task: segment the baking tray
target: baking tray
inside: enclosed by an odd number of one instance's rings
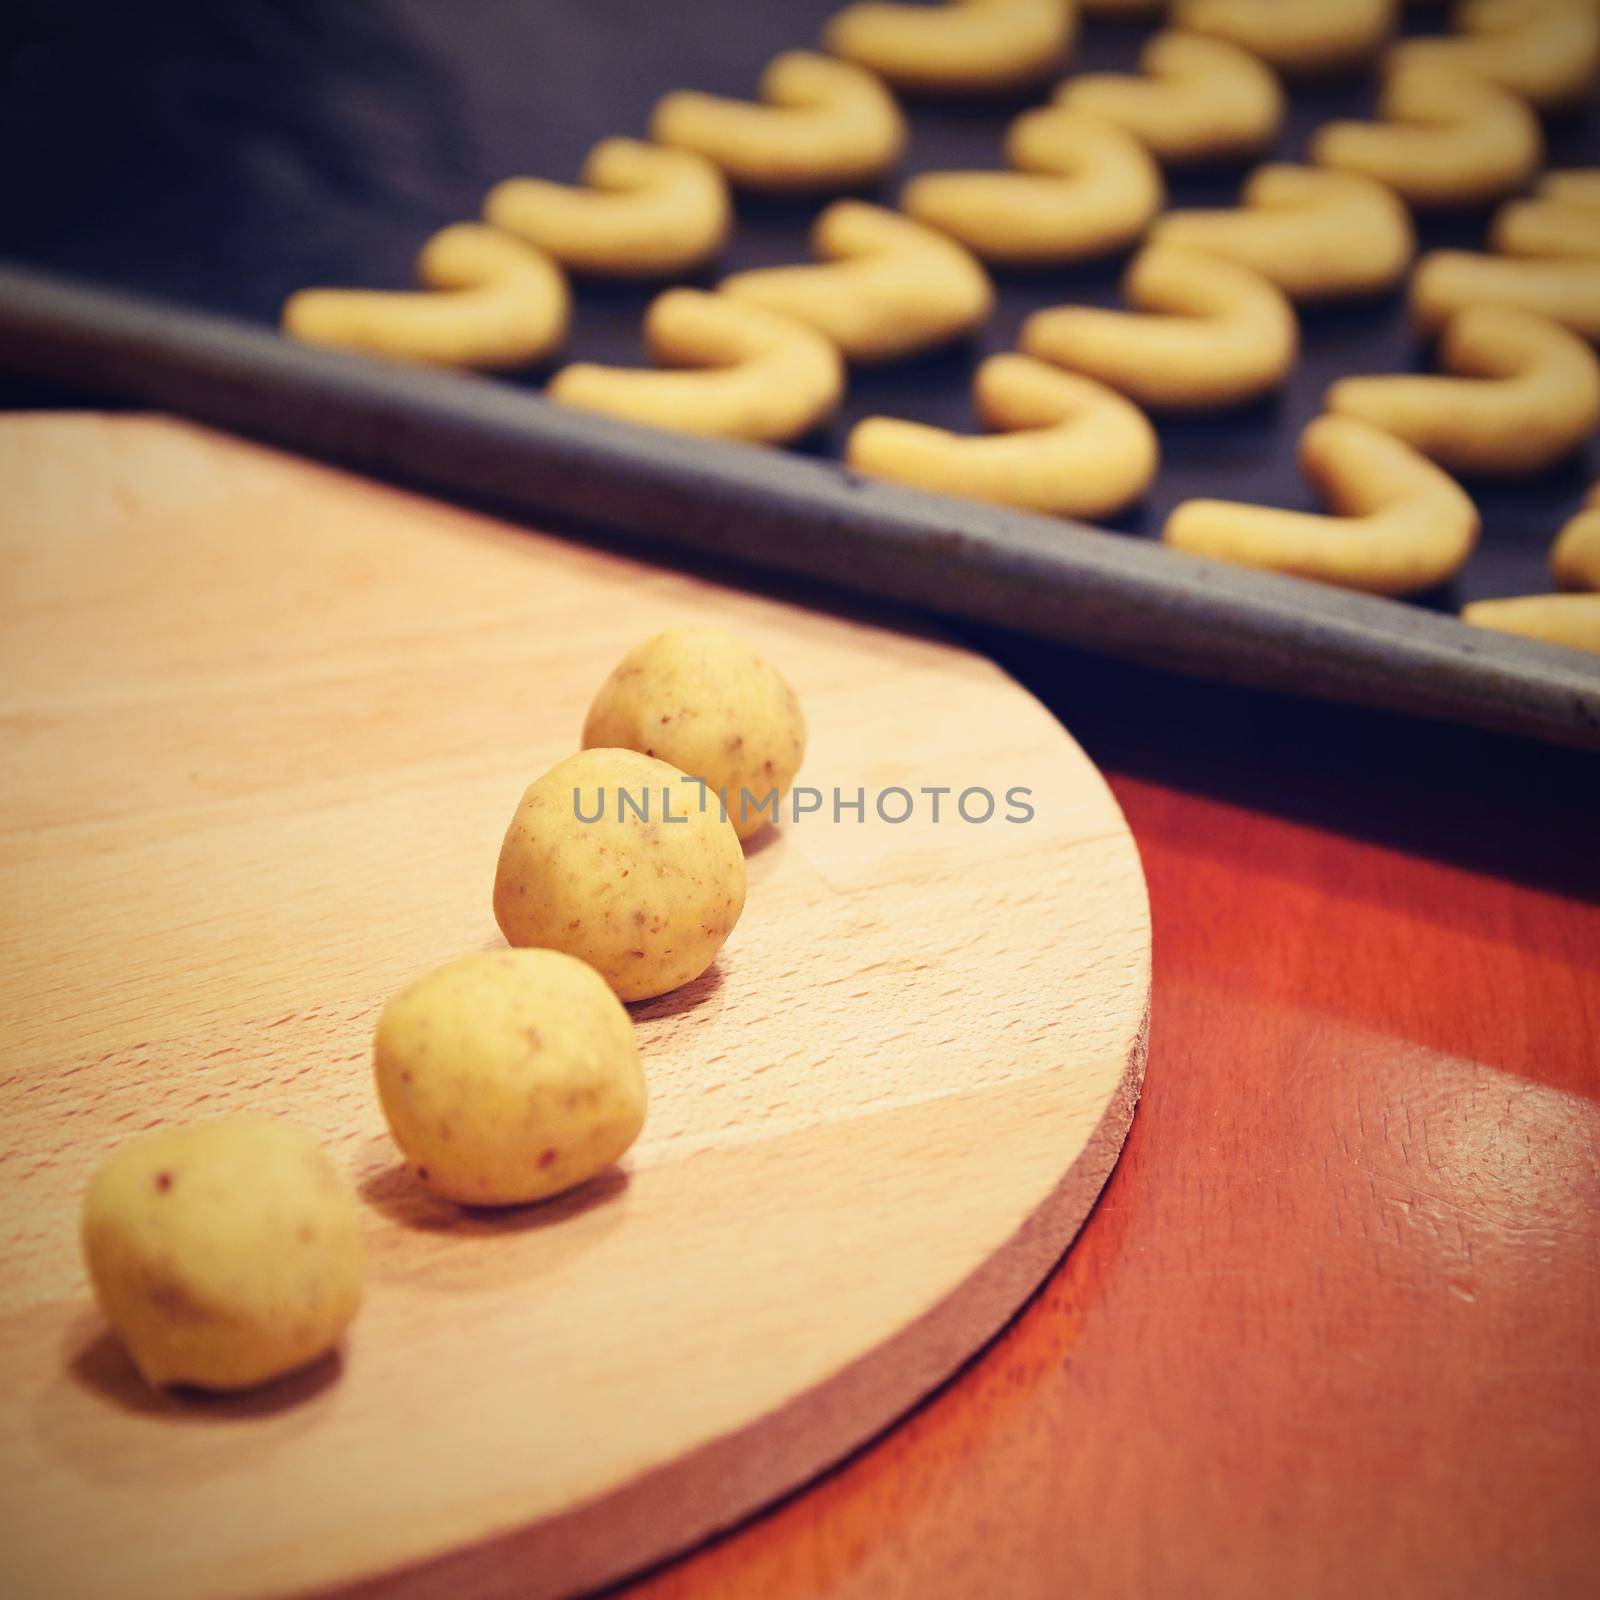
[[[11,15],[0,132],[12,160],[1,182],[0,367],[94,394],[162,406],[368,470],[502,503],[568,531],[613,530],[1183,670],[1600,747],[1600,660],[1463,626],[1450,615],[1467,599],[1548,589],[1547,547],[1600,469],[1596,446],[1531,481],[1468,484],[1485,517],[1483,546],[1454,584],[1403,604],[1187,557],[1154,541],[1170,507],[1197,494],[1310,506],[1293,461],[1295,439],[1338,374],[1426,367],[1428,354],[1407,328],[1402,295],[1303,313],[1304,354],[1281,396],[1237,411],[1159,422],[1164,466],[1148,496],[1106,532],[865,481],[836,464],[849,425],[876,412],[971,428],[970,373],[982,355],[1009,347],[1030,310],[1068,301],[1113,305],[1123,260],[998,277],[999,312],[974,344],[891,367],[856,372],[840,419],[801,449],[783,452],[672,437],[546,405],[536,394],[549,368],[497,379],[404,369],[295,346],[272,332],[284,296],[311,283],[407,287],[415,251],[436,227],[474,214],[493,181],[523,171],[570,179],[598,137],[641,132],[654,99],[676,86],[747,95],[773,53],[814,41],[835,0],[545,0],[284,0],[142,9],[30,0]],[[911,152],[902,170],[997,165],[1003,126],[1031,98],[910,102]],[[643,360],[639,323],[653,288],[579,283],[573,333],[560,359]],[[806,258],[805,231],[822,202],[745,200],[721,271]],[[1276,158],[1297,159],[1310,129],[1333,115],[1370,115],[1376,82],[1369,73],[1297,87]],[[1131,68],[1149,26],[1085,20],[1072,69]],[[1552,165],[1600,163],[1600,117],[1593,107],[1546,122]],[[1168,174],[1173,205],[1232,204],[1244,167]],[[1423,246],[1480,244],[1485,213],[1421,219]],[[1423,7],[1405,25],[1437,28]]]

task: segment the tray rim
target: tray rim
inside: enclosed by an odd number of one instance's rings
[[[1156,541],[871,480],[835,462],[755,446],[675,434],[574,410],[490,377],[393,363],[298,344],[267,328],[0,262],[0,370],[170,411],[327,461],[444,495],[486,497],[565,539],[611,533],[794,577],[955,620],[982,623],[1198,676],[1450,721],[1600,751],[1600,658],[1474,627],[1429,609],[1174,551]]]

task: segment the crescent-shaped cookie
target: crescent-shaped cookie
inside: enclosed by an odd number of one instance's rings
[[[1591,489],[1582,509],[1564,525],[1551,549],[1551,570],[1558,587],[1569,590],[1600,591],[1600,483]]]
[[[1383,182],[1412,204],[1424,207],[1476,207],[1519,190],[1540,167],[1545,142],[1537,119],[1522,98],[1487,81],[1425,65],[1399,66],[1386,79],[1379,105],[1382,122],[1341,121],[1324,125],[1311,138],[1310,153],[1313,164],[1359,174]]]
[[[1229,40],[1285,72],[1304,77],[1342,71],[1369,60],[1389,36],[1396,20],[1397,0],[1174,0],[1170,13],[1176,26]]]
[[[994,432],[985,437],[964,436],[914,422],[884,417],[869,417],[854,427],[847,442],[846,463],[858,471],[945,493],[1042,512],[1079,517],[1110,516],[1134,502],[1152,482],[1160,451],[1153,428],[1139,409],[1104,385],[1017,354],[1002,354],[987,359],[978,369],[973,392],[981,419]]]
[[[1476,305],[1457,313],[1446,326],[1438,350],[1438,362],[1450,376],[1399,374],[1343,378],[1329,388],[1325,407],[1332,413],[1357,417],[1392,433],[1450,470],[1469,473],[1526,474],[1543,471],[1583,444],[1600,426],[1600,362],[1587,342],[1550,319],[1503,307]]]
[[[1415,254],[1415,232],[1407,208],[1388,187],[1358,175],[1284,164],[1257,167],[1244,184],[1241,210],[1175,210],[1157,219],[1151,230],[1151,243],[1205,251],[1261,273],[1297,302],[1305,303],[1383,293],[1401,282]]]
[[[911,179],[900,195],[901,206],[909,215],[958,239],[986,261],[1017,265],[1059,264],[1111,254],[1137,240],[1164,203],[1164,184],[1153,157],[1135,137],[1105,119],[1059,106],[1023,113],[1008,129],[1006,155],[1015,172],[930,172]]]
[[[767,67],[759,84],[760,104],[689,91],[672,92],[657,103],[650,120],[650,135],[656,142],[699,154],[720,168],[731,181],[746,188],[779,192],[829,192],[879,182],[899,161],[907,139],[904,119],[892,96],[876,76],[850,63],[806,51],[779,54]]]
[[[1170,29],[1151,38],[1140,53],[1141,76],[1106,73],[1079,74],[1060,85],[1054,97],[1059,104],[1108,119],[1140,139],[1162,163],[1179,164],[1235,159],[1269,149],[1282,127],[1286,106],[1283,90],[1274,73],[1251,53],[1225,40]]]
[[[1076,29],[1075,0],[945,0],[938,5],[900,4],[885,0],[860,0],[831,17],[823,34],[827,50],[875,73],[899,88],[936,93],[980,93],[1015,89],[1040,80],[1059,68],[1071,46]]]
[[[1137,310],[1129,313],[1073,305],[1037,311],[1024,324],[1020,344],[1028,354],[1101,380],[1145,407],[1163,410],[1201,410],[1242,403],[1278,388],[1292,368],[1298,349],[1298,323],[1285,295],[1261,275],[1228,262],[1171,245],[1151,245],[1136,257],[1124,278],[1123,295]]]
[[[1600,594],[1521,595],[1513,598],[1485,600],[1466,605],[1461,612],[1462,620],[1475,626],[1583,651],[1600,652]]]
[[[486,197],[483,214],[487,223],[536,245],[572,271],[614,277],[661,277],[692,272],[717,255],[725,245],[732,227],[732,211],[726,181],[714,165],[698,154],[631,139],[610,138],[594,146],[583,165],[581,185],[576,187],[536,178],[516,177],[502,181]]]
[[[447,227],[429,239],[416,261],[417,276],[425,288],[416,292],[318,288],[298,291],[282,307],[282,329],[302,342],[409,361],[490,370],[515,369],[538,361],[560,346],[570,319],[570,291],[561,269],[546,253],[496,230],[464,222]]]
[[[1300,469],[1332,513],[1323,515],[1225,501],[1199,500],[1182,503],[1171,513],[1163,532],[1163,541],[1192,553],[1383,594],[1406,594],[1445,582],[1462,567],[1475,545],[1480,521],[1472,501],[1448,475],[1395,436],[1355,418],[1324,415],[1303,431],[1299,449]]]
[[[878,361],[912,354],[970,335],[986,321],[994,306],[994,289],[982,265],[960,243],[899,213],[854,200],[840,200],[825,208],[812,228],[811,242],[820,264],[754,269],[729,276],[718,287],[723,294],[796,318],[826,334],[854,361]]]
[[[845,390],[843,360],[834,343],[800,322],[726,296],[681,288],[666,291],[653,301],[646,315],[644,333],[651,357],[663,366],[690,369],[673,371],[573,364],[555,374],[545,393],[561,404],[676,431],[768,443],[788,443],[822,423],[837,407]]]
[[[1600,170],[1571,169],[1546,173],[1537,183],[1534,198],[1509,201],[1500,208],[1490,226],[1490,245],[1497,253],[1534,258],[1600,258]]]
[[[1396,66],[1423,64],[1468,73],[1515,93],[1542,110],[1556,110],[1579,104],[1593,92],[1600,69],[1600,14],[1592,0],[1463,0],[1454,13],[1452,37],[1408,39],[1392,47],[1391,59]]]
[[[1413,273],[1409,292],[1412,318],[1422,332],[1434,332],[1453,313],[1476,304],[1504,306],[1531,312],[1553,319],[1591,341],[1600,341],[1600,273],[1589,259],[1526,259],[1439,249],[1424,256]]]

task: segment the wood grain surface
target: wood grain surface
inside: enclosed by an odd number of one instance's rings
[[[1101,1189],[1133,1112],[1148,1003],[1149,919],[1137,853],[1105,782],[1049,713],[990,663],[943,643],[734,592],[549,540],[162,419],[32,416],[0,422],[0,534],[7,623],[0,645],[8,751],[0,864],[7,1057],[0,1084],[5,1280],[0,1301],[0,1592],[19,1595],[246,1595],[371,1582],[389,1592],[550,1596],[610,1578],[690,1542],[835,1462],[946,1377],[1009,1316],[1060,1253]],[[369,1084],[368,1035],[381,999],[416,972],[497,940],[488,895],[498,841],[523,784],[571,748],[590,692],[625,647],[688,617],[735,625],[792,678],[813,729],[805,776],[822,788],[1027,787],[1037,811],[1029,825],[933,820],[789,825],[753,845],[747,913],[713,971],[681,992],[636,1008],[653,1099],[649,1126],[620,1171],[546,1207],[470,1216],[427,1196],[397,1164]],[[157,1397],[144,1390],[89,1304],[74,1241],[84,1179],[109,1148],[147,1128],[242,1108],[289,1115],[314,1130],[356,1182],[371,1214],[369,1299],[341,1360],[240,1400]]]
[[[802,1498],[628,1592],[629,1600],[1055,1600],[1065,1596],[1592,1597],[1600,1567],[1600,761],[1414,723],[1178,680],[996,636],[985,642],[1062,715],[1109,775],[1145,860],[1156,933],[1150,1059],[1139,1116],[1102,1200],[1060,1269],[995,1345],[904,1425]]]

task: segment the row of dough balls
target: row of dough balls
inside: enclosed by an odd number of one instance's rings
[[[1038,313],[1023,332],[1023,351],[1069,372],[1010,355],[984,363],[974,388],[979,415],[1003,437],[971,439],[895,419],[869,418],[851,434],[846,457],[857,469],[955,493],[1082,517],[1111,515],[1140,496],[1157,470],[1155,435],[1134,405],[1175,410],[1241,402],[1281,384],[1297,356],[1298,330],[1288,303],[1384,290],[1406,273],[1415,245],[1400,194],[1415,204],[1476,204],[1522,185],[1543,156],[1537,121],[1513,94],[1424,62],[1403,63],[1390,80],[1381,124],[1332,123],[1313,142],[1322,168],[1262,167],[1246,185],[1241,209],[1162,216],[1125,281],[1133,315],[1073,307]],[[812,237],[822,264],[734,274],[715,296],[672,290],[651,306],[644,333],[654,361],[690,372],[570,366],[549,385],[552,399],[646,423],[778,444],[818,426],[843,399],[844,363],[907,354],[972,332],[992,308],[992,288],[978,261],[1074,261],[1124,248],[1148,229],[1165,197],[1155,160],[1241,152],[1276,135],[1284,107],[1275,78],[1235,44],[1171,32],[1150,41],[1143,79],[1099,73],[1063,84],[1055,105],[1018,117],[1005,142],[1013,172],[924,174],[904,190],[907,217],[852,201],[825,210]],[[394,314],[427,310],[429,330],[480,301],[472,333],[514,365],[565,327],[566,292],[553,258],[585,271],[668,272],[698,266],[725,243],[732,216],[718,162],[742,185],[811,188],[858,181],[896,160],[905,138],[897,107],[879,82],[848,64],[791,52],[768,67],[761,106],[678,93],[659,103],[651,131],[686,148],[607,140],[591,154],[582,189],[518,178],[491,193],[485,215],[543,255],[487,229],[459,225],[432,240],[420,266],[425,281],[459,287],[475,252],[491,282],[442,299],[321,290],[294,298],[285,322],[303,336],[382,349]],[[1594,355],[1579,341],[1505,317],[1449,329],[1441,351],[1458,380],[1366,379],[1341,387],[1334,410],[1372,410],[1398,434],[1430,434],[1436,460],[1480,470],[1536,470],[1582,441],[1597,421]],[[1592,257],[1599,218],[1594,174],[1560,174],[1496,218],[1495,245],[1528,261],[1436,252],[1418,273],[1413,300],[1425,328],[1481,302],[1536,309],[1593,338],[1600,329]],[[1310,574],[1392,593],[1438,581],[1437,562],[1368,565],[1345,549]],[[514,354],[501,326],[515,297],[530,309],[527,338]],[[1175,517],[1168,537],[1203,549],[1213,520]],[[840,15],[890,13],[935,27],[956,17],[924,8],[864,7]],[[1272,563],[1270,546],[1236,541],[1206,551]],[[1307,571],[1302,554],[1285,545],[1287,570]],[[448,360],[433,343],[401,352]]]
[[[626,654],[597,692],[585,720],[580,748],[527,787],[507,829],[496,870],[492,907],[510,949],[474,952],[426,974],[384,1005],[374,1033],[373,1070],[384,1117],[410,1168],[431,1191],[463,1205],[523,1205],[563,1192],[619,1160],[642,1131],[648,1106],[644,1065],[625,1002],[658,996],[700,976],[714,959],[745,906],[746,870],[741,841],[775,818],[803,758],[806,732],[798,700],[777,669],[723,629],[687,626],[658,635]],[[308,1364],[335,1347],[360,1305],[364,1273],[363,1223],[356,1196],[306,1131],[278,1118],[236,1116],[160,1131],[119,1147],[92,1178],[82,1211],[82,1246],[97,1301],[144,1380],[156,1387],[250,1388]]]

